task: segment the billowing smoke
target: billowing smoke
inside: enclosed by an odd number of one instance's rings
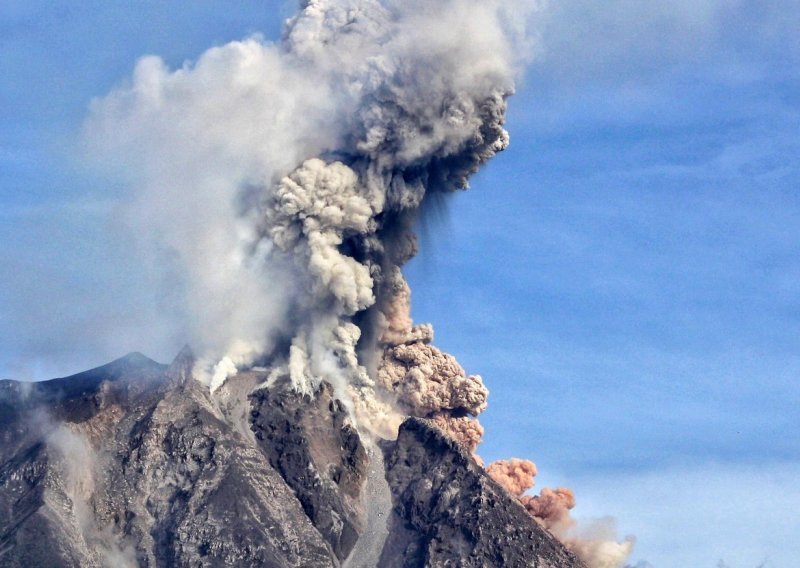
[[[430,326],[412,328],[408,312],[409,292],[399,268],[417,252],[412,226],[428,195],[466,189],[470,175],[509,143],[503,124],[522,45],[523,2],[462,0],[306,0],[297,16],[287,22],[282,42],[270,44],[257,37],[211,49],[193,63],[171,72],[157,56],[141,59],[130,82],[94,104],[85,130],[93,159],[132,186],[135,197],[125,216],[141,237],[138,250],[151,258],[153,267],[172,267],[163,284],[173,292],[177,334],[184,333],[201,356],[196,373],[214,389],[241,368],[265,363],[305,392],[325,380],[333,384],[338,395],[364,423],[393,414],[375,390],[387,390],[403,414],[453,416],[452,431],[475,437],[478,427],[464,425],[463,418],[485,409],[487,392],[479,377],[466,375],[453,358],[432,347]]]
[[[474,458],[482,465],[483,461],[475,452],[482,439],[484,432],[482,425],[476,420],[466,416],[460,417],[456,417],[449,413],[445,412],[433,414],[432,419],[440,429],[472,453]]]
[[[486,469],[487,473],[510,493],[516,497],[520,497],[535,485],[535,477],[537,473],[536,465],[532,461],[515,458],[507,460],[500,460],[492,463]]]
[[[432,419],[444,432],[464,446],[480,461],[475,451],[483,436],[483,427],[473,418],[487,408],[488,390],[478,375],[468,376],[453,356],[442,352],[431,344],[433,340],[433,328],[428,324],[415,326],[410,316],[410,290],[398,268],[394,268],[389,279],[391,288],[386,306],[381,310],[379,326],[381,332],[379,345],[382,349],[382,356],[377,371],[377,381],[380,388],[390,393],[403,414]]]
[[[586,562],[590,568],[618,568],[624,566],[634,547],[635,540],[632,536],[627,537],[621,542],[617,541],[616,522],[611,518],[603,518],[584,525],[578,524],[565,536],[559,533],[555,534],[571,549]]]
[[[430,416],[435,413],[444,411],[456,414],[477,415],[487,407],[488,391],[479,376],[468,376],[453,356],[442,352],[425,341],[420,340],[412,343],[390,346],[386,347],[384,358],[378,373],[379,380],[383,386],[397,395],[399,402],[408,414],[419,416]]]
[[[526,14],[538,3],[513,0],[304,0],[278,44],[255,37],[208,50],[196,62],[171,72],[157,56],[140,60],[129,83],[94,103],[86,128],[88,148],[95,162],[131,186],[133,197],[124,218],[139,237],[136,252],[152,260],[151,266],[170,293],[166,303],[176,322],[175,333],[187,338],[201,356],[194,373],[214,391],[243,367],[268,366],[271,381],[285,381],[301,392],[312,393],[323,380],[331,384],[360,430],[390,437],[404,415],[431,418],[443,431],[474,453],[484,431],[474,418],[486,408],[488,392],[479,376],[468,375],[454,358],[433,346],[433,327],[413,324],[410,315],[410,291],[400,268],[417,253],[413,223],[430,198],[467,188],[470,176],[510,143],[503,121],[520,61],[527,57]],[[515,460],[489,469],[543,524],[554,531],[575,501],[562,489],[527,498],[536,470],[532,463]]]
[[[526,495],[527,491],[534,487],[537,468],[533,462],[517,458],[495,461],[486,468],[488,474],[511,494],[518,498],[520,502],[539,524],[550,531],[572,550],[591,568],[621,568],[633,549],[634,541],[632,537],[628,537],[622,542],[617,541],[615,526],[612,519],[599,519],[586,524],[578,523],[571,515],[571,510],[576,506],[576,498],[569,488],[543,488],[539,495]]]
[[[576,504],[575,496],[569,488],[560,487],[555,489],[543,488],[540,494],[536,496],[520,496],[520,500],[530,514],[539,520],[541,524],[556,534],[562,534],[574,523],[570,517],[570,510],[574,508]]]

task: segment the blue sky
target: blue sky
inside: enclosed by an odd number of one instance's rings
[[[797,539],[800,461],[800,195],[798,191],[800,143],[800,5],[790,1],[696,0],[660,4],[630,0],[553,2],[537,23],[539,51],[510,106],[509,125],[513,145],[474,179],[472,190],[449,200],[446,216],[423,227],[423,252],[408,268],[417,320],[434,322],[439,345],[457,356],[468,371],[481,374],[492,391],[482,454],[489,460],[514,455],[537,461],[541,485],[568,484],[577,491],[579,516],[614,515],[622,532],[639,536],[634,558],[658,566],[716,566],[721,559],[730,567],[787,566],[800,555]],[[113,230],[115,206],[123,191],[86,174],[72,149],[89,102],[127,77],[138,57],[155,52],[175,67],[211,47],[256,32],[275,38],[291,7],[280,2],[53,2],[4,2],[0,13],[0,260],[5,269],[0,285],[0,377],[42,378],[80,371],[135,349],[167,361],[181,340],[157,344],[141,332],[148,327],[148,277],[126,253],[126,242]]]

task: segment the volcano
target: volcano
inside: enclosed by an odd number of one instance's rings
[[[101,367],[69,377],[36,383],[0,381],[0,566],[139,566],[396,567],[475,566],[581,567],[585,566],[534,519],[476,463],[472,455],[429,420],[411,417],[401,425],[396,440],[377,441],[359,432],[348,422],[346,411],[325,382],[313,394],[301,394],[281,383],[265,385],[266,375],[257,369],[237,374],[213,395],[191,376],[195,361],[187,348],[167,367],[138,354],[131,354]]]

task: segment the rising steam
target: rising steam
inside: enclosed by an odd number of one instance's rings
[[[488,392],[480,377],[467,374],[454,358],[433,346],[433,330],[429,325],[414,326],[410,316],[410,291],[400,269],[418,250],[413,223],[431,195],[467,189],[469,177],[510,143],[504,124],[507,103],[526,42],[522,29],[532,2],[509,0],[305,0],[277,44],[254,37],[208,50],[194,63],[172,71],[157,57],[145,57],[137,65],[130,83],[94,103],[86,128],[88,145],[95,160],[129,182],[136,196],[127,211],[127,221],[144,237],[138,248],[158,266],[172,268],[166,286],[180,291],[176,332],[188,337],[201,356],[194,373],[215,390],[240,370],[254,365],[270,367],[272,380],[288,380],[300,392],[312,392],[323,380],[331,383],[360,429],[390,436],[403,415],[426,416],[474,453],[484,431],[474,418],[486,408]],[[525,501],[535,470],[530,462],[514,461],[488,469],[544,524],[575,504],[548,493]]]

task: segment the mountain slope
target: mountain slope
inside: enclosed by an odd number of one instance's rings
[[[80,375],[31,385],[12,381],[0,381],[0,566],[268,566],[273,567],[382,566],[511,566],[570,567],[582,565],[482,471],[465,451],[427,421],[411,418],[402,426],[397,441],[382,442],[384,456],[376,456],[373,444],[354,429],[344,408],[324,382],[313,396],[301,395],[280,384],[263,387],[267,376],[255,371],[241,373],[210,396],[208,389],[192,378],[193,356],[185,349],[168,368],[136,353]],[[382,483],[387,502],[379,498]]]

